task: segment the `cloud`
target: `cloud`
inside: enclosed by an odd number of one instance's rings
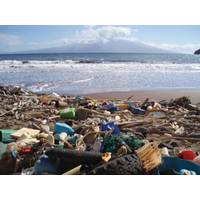
[[[12,46],[12,45],[16,46],[22,44],[23,42],[22,38],[18,36],[9,34],[0,33],[0,46],[1,44],[3,45],[7,45]]]
[[[105,44],[110,45],[115,44],[115,48],[120,48],[126,44],[127,48],[134,44],[132,42],[140,43],[140,45],[146,45],[173,52],[182,53],[192,53],[200,47],[200,44],[179,44],[161,43],[145,42],[140,40],[135,37],[135,33],[138,30],[132,27],[122,26],[88,26],[82,30],[76,31],[73,37],[67,38],[61,38],[57,40],[47,41],[48,42],[42,41],[38,42],[34,41],[27,41],[26,44],[21,37],[15,35],[9,34],[0,33],[0,47],[2,44],[2,47],[6,45],[8,49],[12,48],[13,51],[14,47],[20,49],[28,49],[26,50],[58,47],[60,46],[73,47],[73,46],[77,48],[86,45],[91,45],[95,44],[98,47],[104,46]]]
[[[137,29],[121,26],[109,26],[93,27],[93,26],[77,32],[76,33],[73,38],[68,39],[68,38],[61,40],[64,41],[65,45],[71,45],[69,46],[80,44],[92,44],[96,43],[100,44],[118,40],[122,41],[124,40],[132,42],[134,41],[146,45],[173,52],[182,53],[192,53],[197,49],[200,47],[200,44],[177,44],[163,43],[159,43],[145,42],[138,39],[134,36],[134,33],[137,32]]]
[[[133,36],[133,32],[137,30],[126,27],[108,26],[104,26],[102,27],[97,27],[99,28],[91,27],[78,32],[76,32],[75,36],[71,39],[65,39],[65,44],[81,43],[85,44],[89,44],[101,42],[105,43],[110,41],[119,39],[122,40],[130,40],[132,41],[136,39]]]
[[[116,40],[122,40],[131,41],[129,42],[135,41],[145,45],[147,45],[161,49],[173,52],[182,53],[192,53],[197,49],[200,47],[200,44],[177,44],[163,43],[159,43],[145,42],[138,39],[134,36],[134,33],[138,30],[133,28],[122,26],[106,26],[96,27],[96,28],[92,26],[76,33],[74,37],[70,39],[64,39],[66,45],[80,44],[105,43]]]
[[[154,47],[160,48],[174,52],[181,53],[192,53],[196,50],[199,49],[200,45],[200,44],[192,44],[188,43],[184,44],[176,44],[162,43],[158,44],[154,43],[145,43],[148,44]]]

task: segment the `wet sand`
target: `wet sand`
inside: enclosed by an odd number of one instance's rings
[[[191,101],[194,103],[199,103],[200,101],[200,89],[176,89],[172,90],[148,90],[136,91],[120,92],[122,91],[116,92],[109,92],[97,93],[87,94],[87,96],[98,99],[112,99],[114,98],[125,99],[131,96],[133,96],[132,100],[133,99],[137,101],[146,99],[147,97],[151,99],[157,100],[170,100],[170,99],[179,97],[184,96],[190,97]]]

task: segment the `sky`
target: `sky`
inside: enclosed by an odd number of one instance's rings
[[[6,26],[0,25],[0,53],[14,52],[38,49],[77,44],[77,43],[82,44],[95,42],[100,44],[105,43],[111,40],[119,40],[132,41],[141,43],[155,47],[160,48],[174,52],[187,53],[193,53],[195,50],[200,48],[200,26],[165,26],[136,25],[130,26],[67,26],[69,25],[62,26],[58,26],[54,25],[50,26],[32,26],[34,25],[28,26],[12,25]]]

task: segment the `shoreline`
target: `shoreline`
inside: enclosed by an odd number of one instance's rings
[[[159,101],[160,100],[166,100],[168,101],[172,99],[172,98],[176,98],[180,97],[185,96],[189,97],[193,103],[199,103],[200,101],[200,88],[190,88],[192,89],[186,88],[188,89],[166,89],[162,90],[162,89],[149,90],[145,90],[125,91],[117,91],[105,92],[91,93],[87,94],[83,94],[83,96],[87,96],[92,98],[101,99],[115,99],[113,98],[124,99],[128,98],[133,95],[133,99],[137,101],[142,101],[148,98]]]
[[[159,101],[164,100],[169,101],[174,98],[177,98],[185,96],[190,98],[191,102],[195,104],[200,103],[200,88],[174,88],[167,89],[169,88],[159,89],[134,90],[128,91],[108,91],[102,92],[82,93],[77,93],[75,94],[71,93],[71,94],[66,92],[60,93],[55,91],[47,92],[36,92],[23,87],[18,86],[14,85],[0,85],[0,87],[15,87],[24,89],[26,91],[31,92],[35,94],[42,95],[47,95],[55,92],[59,95],[64,96],[71,96],[73,97],[78,96],[82,96],[91,98],[99,100],[110,100],[115,99],[124,100],[130,98],[128,97],[132,97],[131,99],[135,101],[143,101],[147,98],[151,99],[152,100]]]

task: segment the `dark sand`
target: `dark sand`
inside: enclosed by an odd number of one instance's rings
[[[176,89],[172,90],[149,90],[137,91],[119,92],[110,92],[98,93],[88,94],[87,96],[98,99],[112,99],[114,98],[125,99],[131,96],[133,96],[133,98],[131,99],[138,101],[146,99],[147,97],[154,100],[170,100],[170,99],[179,97],[184,96],[190,97],[191,101],[194,103],[199,103],[200,101],[200,89]]]

